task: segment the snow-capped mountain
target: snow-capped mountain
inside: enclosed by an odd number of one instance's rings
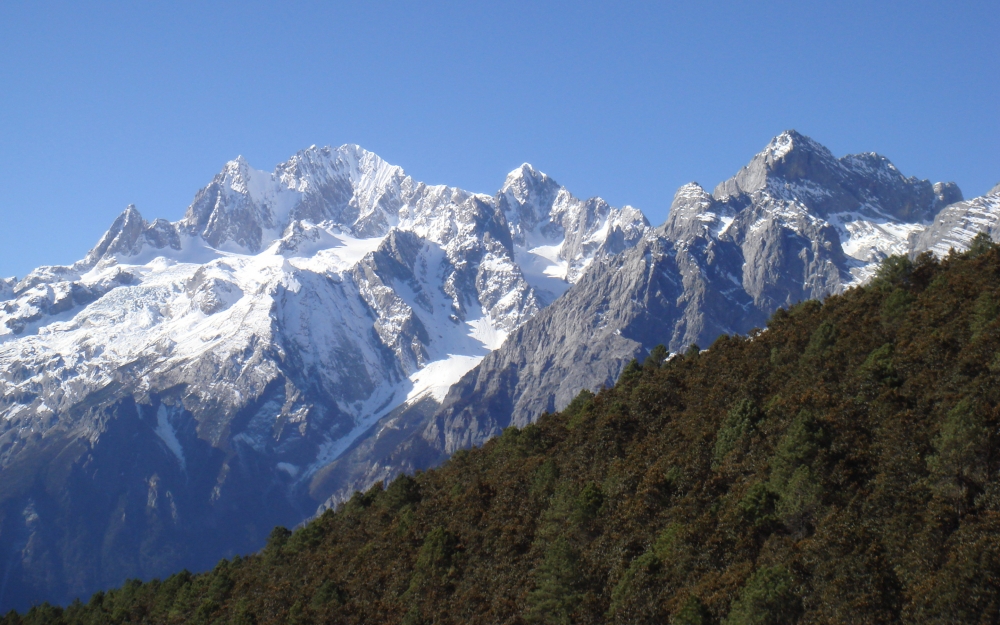
[[[587,273],[558,300],[515,330],[502,345],[452,387],[440,408],[412,407],[391,415],[339,460],[327,482],[332,504],[353,492],[405,471],[433,466],[456,450],[484,442],[510,424],[526,425],[544,412],[563,409],[582,388],[596,390],[615,381],[631,358],[642,358],[660,342],[676,353],[694,344],[708,346],[723,333],[744,333],[763,326],[774,309],[810,298],[822,298],[868,280],[886,255],[926,251],[946,255],[951,247],[963,250],[979,230],[1000,236],[1000,185],[983,197],[965,201],[954,183],[933,183],[904,176],[886,158],[872,153],[835,158],[825,147],[791,130],[776,137],[732,178],[718,185],[712,194],[693,182],[677,190],[666,222],[623,253],[597,258]]]
[[[313,478],[382,416],[407,405],[440,401],[453,383],[583,274],[594,259],[635,244],[650,227],[638,210],[612,208],[599,199],[581,201],[527,164],[510,174],[496,197],[422,183],[357,146],[303,150],[271,173],[253,169],[242,157],[230,162],[196,197],[180,221],[147,221],[130,205],[84,259],[69,267],[42,267],[23,279],[0,284],[0,476],[0,542],[11,582],[0,589],[0,604],[69,597],[133,576],[163,575],[180,567],[205,568],[227,553],[257,549],[274,524],[294,525],[317,510]],[[119,447],[127,431],[128,454]]]
[[[526,278],[547,305],[577,281],[596,256],[618,253],[633,245],[648,231],[649,225],[642,213],[633,207],[613,208],[598,197],[581,202],[549,177],[526,164],[509,174],[497,197],[499,208],[503,211],[511,230],[516,259]]]
[[[135,206],[127,208],[85,258],[69,267],[41,267],[23,279],[0,280],[0,611],[39,600],[64,601],[133,578],[209,568],[222,556],[259,549],[272,526],[294,524],[399,471],[430,467],[457,449],[482,442],[510,423],[523,424],[564,405],[581,389],[612,383],[628,361],[662,342],[674,351],[760,326],[777,307],[843,290],[868,279],[885,255],[964,246],[978,230],[1000,233],[1000,189],[965,202],[956,186],[904,177],[884,156],[865,154],[836,158],[823,146],[791,130],[779,136],[712,194],[693,182],[677,191],[667,221],[654,230],[638,209],[612,207],[598,198],[582,201],[527,163],[510,173],[495,196],[421,183],[359,146],[305,149],[271,172],[255,170],[241,157],[227,164],[176,222],[144,219]]]

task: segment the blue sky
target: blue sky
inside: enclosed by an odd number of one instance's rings
[[[256,168],[268,169],[311,144],[359,143],[421,180],[493,193],[507,172],[527,160],[580,196],[600,195],[615,205],[633,204],[658,223],[664,219],[675,188],[694,179],[708,187],[731,175],[776,134],[793,127],[842,154],[873,150],[888,156],[906,175],[959,182],[967,197],[983,193],[1000,178],[1000,10],[992,2],[691,2],[679,3],[497,2],[357,2],[211,3],[0,3],[0,275],[23,275],[36,265],[72,262],[83,256],[127,204],[135,203],[146,218],[179,219],[195,193],[230,159],[242,153]]]

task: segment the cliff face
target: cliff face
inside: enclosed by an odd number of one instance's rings
[[[384,479],[437,464],[458,449],[481,444],[510,424],[526,424],[566,405],[580,390],[612,385],[628,362],[662,343],[673,353],[762,326],[774,309],[865,283],[886,255],[966,246],[976,231],[998,229],[997,193],[963,202],[955,185],[906,178],[886,159],[873,153],[836,158],[809,138],[789,130],[712,193],[693,183],[678,189],[667,221],[655,230],[637,208],[611,206],[599,198],[581,200],[527,163],[512,171],[494,196],[421,183],[359,146],[306,149],[267,173],[237,158],[199,192],[180,221],[145,220],[135,207],[128,207],[86,257],[72,266],[39,268],[21,280],[0,280],[0,565],[7,580],[0,590],[0,609],[43,599],[65,601],[128,578],[161,576],[178,568],[204,569],[224,555],[255,550],[275,524],[294,525]]]
[[[816,142],[791,130],[775,138],[739,172],[710,193],[694,182],[677,190],[666,222],[620,256],[597,259],[587,274],[554,303],[519,328],[506,342],[452,387],[436,412],[425,405],[389,416],[369,434],[384,439],[343,455],[326,487],[335,489],[328,506],[397,473],[435,465],[457,449],[481,444],[510,424],[523,425],[567,405],[579,390],[611,386],[631,358],[644,358],[658,343],[679,354],[692,345],[709,346],[720,334],[745,333],[762,326],[773,311],[807,299],[821,299],[870,280],[881,260],[892,254],[915,254],[929,248],[928,238],[951,232],[957,249],[965,249],[975,232],[1000,225],[1000,212],[989,195],[963,203],[957,186],[905,177],[884,157],[871,153],[837,158]],[[966,207],[980,207],[974,217]]]
[[[582,201],[528,165],[511,173],[495,197],[423,184],[357,146],[305,149],[271,173],[254,169],[242,158],[231,162],[197,195],[181,221],[148,221],[130,205],[84,259],[69,267],[42,267],[23,279],[0,282],[0,556],[0,610],[44,599],[64,602],[131,577],[161,576],[178,568],[205,569],[224,556],[258,549],[274,524],[294,525],[311,516],[329,495],[321,486],[330,466],[379,419],[404,407],[439,401],[451,385],[579,277],[595,258],[633,246],[649,227],[639,211],[611,207],[598,198]]]
[[[664,352],[627,366],[615,385],[596,394],[581,392],[564,410],[502,433],[475,449],[456,453],[438,468],[371,487],[292,533],[277,527],[260,554],[221,562],[204,576],[179,573],[159,583],[132,584],[61,612],[36,610],[32,617],[58,623],[192,622],[455,623],[814,623],[821,622],[926,623],[995,622],[1000,614],[1000,496],[1000,464],[996,444],[1000,397],[1000,249],[979,238],[967,254],[892,260],[869,285],[772,314],[767,329],[745,337],[722,336],[709,350],[664,358]]]

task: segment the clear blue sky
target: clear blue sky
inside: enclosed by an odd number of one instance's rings
[[[693,179],[709,187],[734,173],[775,134],[793,127],[842,154],[878,150],[910,176],[958,182],[967,196],[980,195],[1000,179],[1000,9],[996,2],[495,2],[355,2],[103,3],[0,2],[0,275],[22,275],[39,264],[69,263],[83,256],[127,204],[135,203],[146,218],[179,219],[195,193],[230,159],[242,153],[256,168],[269,169],[310,144],[360,143],[419,179],[493,194],[508,171],[528,160],[580,196],[600,195],[615,205],[635,204],[656,223],[663,221],[675,188]]]

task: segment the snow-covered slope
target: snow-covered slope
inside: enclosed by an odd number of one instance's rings
[[[157,390],[155,380],[188,385],[185,402],[198,418],[221,402],[235,406],[257,395],[293,359],[336,404],[341,417],[356,425],[424,391],[447,386],[503,341],[505,336],[576,279],[611,236],[615,249],[636,240],[648,225],[639,211],[613,209],[599,199],[582,202],[527,165],[510,174],[497,199],[448,187],[423,185],[358,146],[304,150],[271,173],[252,169],[241,157],[232,162],[197,196],[182,221],[147,221],[130,205],[85,259],[71,267],[43,267],[8,289],[0,320],[0,362],[17,364],[24,373],[17,379],[0,382],[8,409],[5,420],[36,411],[62,413],[82,397],[113,382],[113,372],[128,363],[135,378],[115,381],[146,393]],[[216,362],[209,379],[189,379],[177,371],[207,359]],[[553,197],[525,190],[525,178],[540,179],[557,190]],[[534,208],[532,223],[508,207],[513,197]],[[45,389],[29,404],[12,399],[39,385]]]
[[[498,195],[498,204],[511,228],[516,258],[526,278],[547,305],[577,281],[599,252],[616,254],[633,245],[648,231],[649,225],[642,213],[633,207],[613,208],[598,197],[582,202],[546,175],[525,164],[509,174]]]
[[[643,358],[659,343],[676,353],[696,344],[707,347],[722,333],[742,333],[764,326],[773,310],[805,299],[826,297],[869,279],[886,255],[923,251],[917,237],[932,236],[936,251],[946,253],[949,245],[962,249],[976,232],[985,228],[995,236],[1000,230],[1000,213],[993,194],[963,203],[957,186],[903,176],[886,158],[872,153],[835,158],[825,147],[792,130],[775,137],[749,164],[710,193],[694,182],[677,190],[666,222],[619,255],[596,258],[586,274],[560,298],[524,324],[449,391],[441,407],[416,406],[387,416],[374,432],[317,479],[332,493],[328,506],[395,474],[434,465],[456,450],[483,442],[511,424],[526,425],[545,411],[561,410],[584,387],[595,391],[614,382],[631,357]],[[541,177],[530,177],[521,188],[508,185],[515,200],[520,189],[545,189],[536,197],[555,198],[558,192]],[[508,205],[521,207],[522,221],[533,225],[534,203],[508,201]]]
[[[993,240],[1000,240],[1000,183],[991,189],[986,195],[952,204],[941,211],[927,229],[921,232],[914,245],[916,252],[931,251],[939,256],[944,256],[954,249],[960,251],[968,248],[973,238],[980,232],[987,232]]]
[[[63,601],[124,579],[211,567],[220,556],[258,549],[274,524],[293,525],[357,488],[436,461],[455,448],[484,441],[509,421],[530,422],[540,410],[558,408],[583,384],[598,385],[614,378],[626,359],[662,341],[675,350],[760,324],[776,306],[836,292],[865,280],[886,254],[962,245],[978,227],[993,231],[1000,221],[994,195],[963,202],[957,187],[903,177],[887,159],[871,154],[835,158],[822,146],[792,130],[777,137],[743,169],[711,193],[693,183],[678,190],[667,222],[655,231],[634,207],[613,208],[598,198],[580,200],[529,164],[512,171],[494,196],[420,183],[361,147],[308,148],[268,173],[236,158],[197,194],[180,221],[148,220],[129,206],[85,258],[69,267],[41,267],[22,279],[0,280],[0,495],[0,611],[37,600]]]
[[[292,525],[316,510],[309,487],[313,474],[332,462],[380,417],[411,403],[440,401],[452,384],[585,272],[594,257],[631,246],[649,226],[635,209],[616,210],[597,198],[583,202],[528,165],[511,173],[496,197],[422,183],[357,146],[305,149],[271,172],[255,170],[242,157],[231,162],[198,194],[182,219],[146,221],[133,205],[127,208],[85,258],[69,267],[44,267],[0,287],[0,476],[17,476],[0,495],[6,521],[25,539],[3,544],[16,589],[1,590],[0,606],[10,605],[13,597],[59,599],[132,574],[162,574],[179,565],[198,568],[237,548],[256,548],[276,521]],[[85,473],[88,462],[108,445],[124,411],[131,415],[154,458],[128,468],[145,492],[122,514],[151,519],[166,496],[171,503],[166,541],[191,540],[192,527],[204,529],[205,555],[166,563],[116,562],[106,551],[148,537],[149,529],[132,525],[118,538],[91,536],[95,570],[67,572],[65,588],[30,583],[44,559],[24,551],[31,544],[51,558],[64,557],[57,534],[69,515],[84,514],[99,528],[120,511],[97,493],[111,490],[127,500],[135,495],[128,485]],[[64,462],[63,487],[79,482],[75,495],[34,516],[32,527],[12,521],[39,503],[35,483],[41,440]],[[255,529],[235,542],[217,534],[220,526],[239,518],[254,520]],[[206,493],[193,493],[195,466],[214,483]]]

